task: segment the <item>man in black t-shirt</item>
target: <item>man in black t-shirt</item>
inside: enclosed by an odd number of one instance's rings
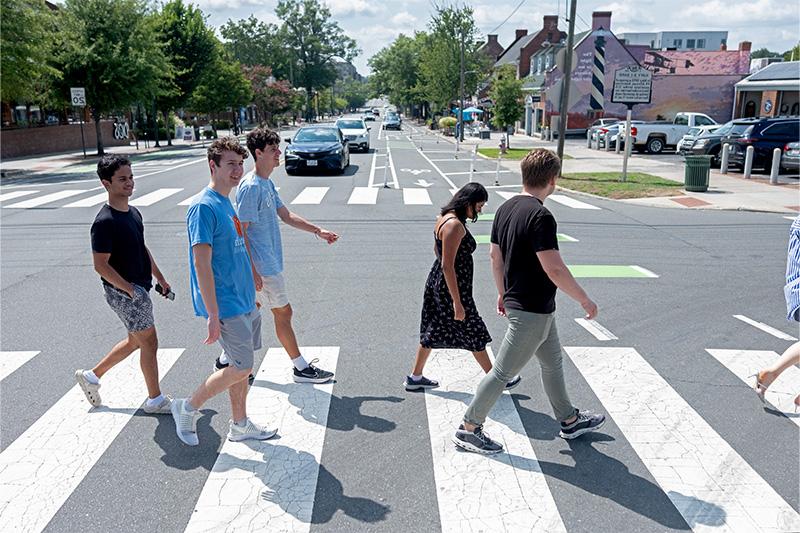
[[[171,398],[160,392],[157,358],[158,342],[149,292],[154,275],[166,296],[170,287],[145,245],[143,221],[140,212],[128,203],[134,189],[134,181],[129,159],[119,155],[106,155],[98,162],[97,173],[108,194],[108,200],[99,211],[91,227],[91,240],[94,269],[100,275],[107,302],[119,317],[128,331],[128,337],[121,341],[91,370],[77,370],[74,377],[92,406],[101,406],[100,389],[100,377],[139,348],[141,367],[148,391],[148,398],[143,408],[145,412],[152,414],[170,414]]]
[[[535,354],[541,367],[544,388],[555,414],[561,425],[560,436],[569,440],[602,427],[605,416],[580,412],[571,404],[566,390],[562,365],[563,355],[555,323],[555,295],[557,287],[582,305],[588,320],[597,316],[597,307],[576,281],[561,258],[558,248],[555,218],[542,203],[555,189],[555,183],[561,169],[560,160],[551,150],[534,149],[521,162],[523,192],[502,204],[495,214],[491,237],[491,258],[493,274],[498,292],[497,313],[508,318],[509,325],[492,370],[483,378],[459,428],[453,438],[454,444],[468,451],[487,454],[500,452],[504,447],[490,438],[482,430],[483,423],[510,379],[518,374]]]

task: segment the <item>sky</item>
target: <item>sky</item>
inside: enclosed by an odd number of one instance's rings
[[[728,49],[735,49],[739,42],[746,40],[753,42],[753,51],[763,47],[781,53],[792,48],[800,39],[800,3],[796,0],[641,0],[614,1],[577,0],[576,33],[590,28],[592,11],[612,11],[611,29],[614,33],[689,30],[703,30],[728,31]],[[415,30],[425,30],[434,10],[434,0],[326,0],[334,19],[350,37],[356,40],[361,53],[353,62],[362,75],[369,75],[368,59],[391,42],[401,33],[412,35]],[[463,0],[456,5],[468,5],[473,8],[475,20],[482,35],[497,33],[500,45],[507,46],[513,41],[515,29],[527,29],[529,33],[541,27],[543,15],[560,14],[559,27],[566,31],[567,0]],[[198,6],[207,14],[209,24],[218,28],[230,19],[237,20],[254,15],[265,22],[280,23],[274,12],[278,0],[184,0]],[[440,4],[456,4],[451,0],[435,0]]]

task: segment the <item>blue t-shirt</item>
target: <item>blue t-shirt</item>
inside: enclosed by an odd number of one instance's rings
[[[209,244],[212,248],[212,258],[211,263],[220,318],[222,319],[250,312],[255,309],[255,284],[241,226],[230,200],[208,186],[192,202],[187,213],[191,291],[194,308],[196,315],[208,318],[208,314],[199,289],[194,263],[193,246],[197,244]]]
[[[280,198],[272,180],[261,178],[253,170],[241,180],[236,195],[237,213],[241,222],[248,223],[247,234],[250,245],[250,249],[256,268],[262,276],[270,276],[280,274],[283,270],[283,262],[280,221],[276,211],[284,205]]]

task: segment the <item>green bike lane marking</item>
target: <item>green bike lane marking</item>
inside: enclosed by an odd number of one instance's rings
[[[478,244],[490,244],[490,234],[474,234],[473,236]],[[560,242],[579,242],[578,239],[562,233],[557,233],[557,240]]]

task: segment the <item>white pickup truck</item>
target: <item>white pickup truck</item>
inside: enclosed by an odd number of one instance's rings
[[[653,122],[648,122],[632,125],[631,130],[631,135],[634,139],[633,148],[640,152],[660,153],[666,148],[675,148],[683,136],[693,127],[707,126],[718,124],[710,116],[700,113],[682,112],[677,114],[672,123],[663,121]],[[625,136],[625,125],[622,121],[620,128],[620,135]]]

